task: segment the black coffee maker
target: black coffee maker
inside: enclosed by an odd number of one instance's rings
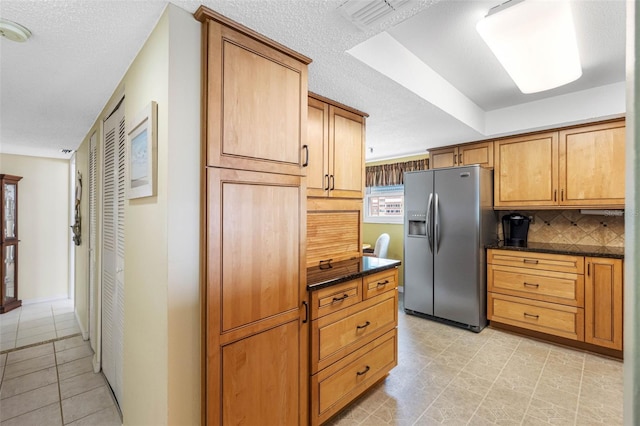
[[[530,220],[529,218],[518,213],[513,213],[502,216],[502,223],[504,240],[504,244],[508,246],[527,247],[527,238]]]

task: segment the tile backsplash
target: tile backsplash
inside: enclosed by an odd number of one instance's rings
[[[624,216],[587,215],[581,214],[579,210],[543,210],[539,211],[517,211],[521,214],[535,217],[529,228],[528,238],[529,242],[586,245],[617,247],[624,247]],[[497,211],[499,239],[503,240],[501,217],[512,212],[508,211]]]

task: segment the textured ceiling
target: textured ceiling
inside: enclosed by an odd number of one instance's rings
[[[385,158],[425,152],[427,148],[486,138],[500,132],[488,132],[466,123],[441,104],[418,94],[345,52],[385,31],[459,91],[482,113],[516,105],[527,115],[527,105],[546,99],[549,103],[571,93],[602,87],[601,93],[610,93],[607,84],[624,82],[624,1],[574,1],[573,5],[584,68],[583,78],[562,88],[535,95],[522,95],[475,33],[475,22],[501,0],[412,0],[408,6],[364,31],[347,21],[337,10],[344,0],[181,1],[173,0],[174,4],[192,13],[202,4],[314,59],[309,69],[309,90],[369,113],[367,124],[367,159]],[[62,157],[61,148],[77,148],[161,15],[168,2],[159,0],[54,1],[1,0],[0,17],[19,22],[33,32],[32,40],[21,44],[0,39],[0,152]],[[508,133],[532,129],[514,119],[511,126],[493,126]],[[562,118],[536,122],[537,128],[558,125]],[[597,118],[592,115],[581,117],[574,114],[573,121]],[[597,114],[605,116],[611,111],[604,109]]]

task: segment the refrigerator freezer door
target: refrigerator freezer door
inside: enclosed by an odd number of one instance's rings
[[[405,309],[433,316],[433,254],[429,243],[430,237],[433,233],[433,229],[427,229],[427,236],[408,235],[407,231],[409,228],[407,216],[405,214],[404,264],[404,305]],[[428,210],[428,200],[433,191],[433,172],[429,171],[407,173],[404,175],[405,203],[405,211],[421,211],[426,213],[427,223],[432,226],[433,221]]]
[[[437,218],[436,247],[434,258],[434,316],[476,327],[483,326],[481,318],[480,297],[479,293],[482,281],[479,275],[480,244],[479,239],[480,214],[479,199],[479,168],[463,168],[438,170],[435,175],[434,184],[438,209],[434,214]]]

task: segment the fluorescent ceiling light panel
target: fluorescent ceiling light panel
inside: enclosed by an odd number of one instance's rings
[[[492,9],[486,17],[477,23],[476,29],[522,92],[526,94],[544,91],[561,86],[576,80],[581,76],[582,72],[570,5],[568,1],[549,1],[533,0],[521,1],[513,0],[503,6]]]

